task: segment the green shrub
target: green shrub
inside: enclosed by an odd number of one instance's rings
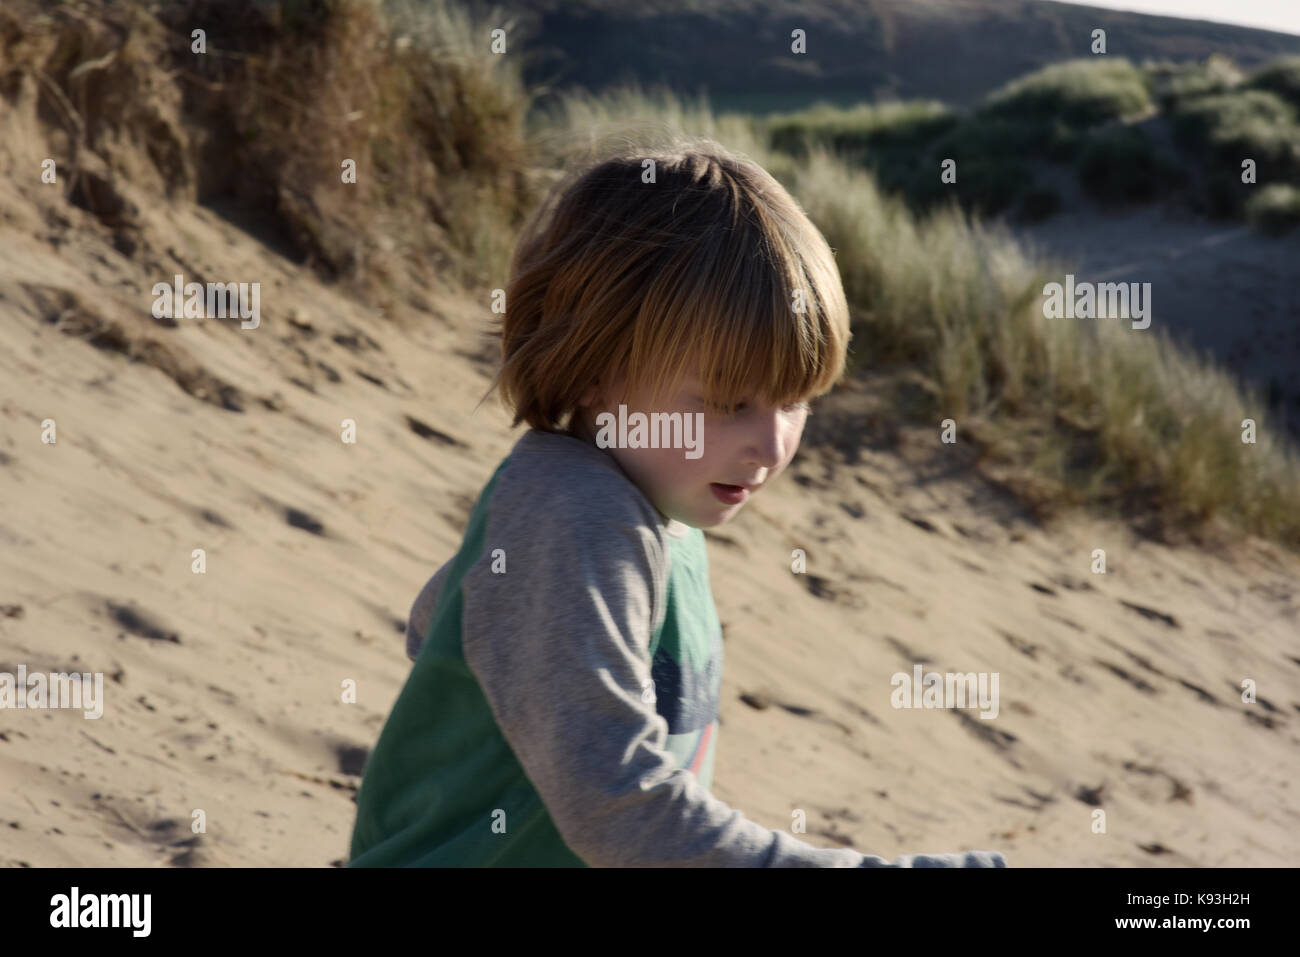
[[[1080,183],[1089,194],[1103,201],[1116,202],[1140,202],[1152,199],[1166,188],[1182,181],[1185,175],[1176,161],[1165,152],[1158,150],[1142,130],[1129,127],[1118,127],[1094,132],[1088,136],[1079,155],[1078,168]]]
[[[1266,64],[1250,77],[1247,85],[1251,88],[1274,93],[1289,103],[1294,108],[1300,111],[1300,56],[1290,56],[1276,59]]]
[[[1079,131],[1058,118],[1045,119],[978,112],[964,118],[933,143],[932,153],[940,157],[962,158],[987,157],[1023,157],[1031,155],[1042,155],[1058,161],[1071,159],[1079,141]]]
[[[1261,90],[1242,90],[1225,94],[1195,98],[1180,103],[1173,113],[1174,135],[1183,145],[1204,152],[1210,178],[1207,197],[1211,215],[1237,215],[1248,195],[1239,185],[1244,159],[1255,160],[1257,180],[1262,183],[1285,181],[1300,182],[1300,125],[1291,106],[1274,93]]]
[[[1173,133],[1182,143],[1192,146],[1204,146],[1216,150],[1233,150],[1258,144],[1267,148],[1280,141],[1297,136],[1295,112],[1289,104],[1274,93],[1261,90],[1244,90],[1229,93],[1197,97],[1180,102],[1172,113]]]
[[[1165,112],[1173,109],[1179,101],[1194,97],[1228,92],[1241,84],[1245,76],[1229,59],[1215,53],[1204,62],[1147,64],[1143,70],[1151,96]]]
[[[1245,128],[1254,122],[1272,125],[1289,125],[1295,122],[1295,112],[1287,102],[1272,92],[1260,90],[1242,90],[1219,94],[1194,97],[1178,104],[1173,113],[1174,133],[1188,143],[1208,143],[1219,131]]]
[[[1011,116],[1022,122],[1035,121],[1042,126],[1058,119],[1073,127],[1084,128],[1149,112],[1152,105],[1143,73],[1125,58],[1100,57],[1055,64],[1015,80],[990,95],[980,112],[988,116]]]
[[[1245,214],[1249,223],[1266,234],[1279,235],[1286,233],[1300,223],[1300,189],[1286,184],[1270,184],[1258,190],[1245,204]]]
[[[1125,59],[1096,59],[1057,64],[1017,80],[991,95],[981,107],[964,115],[934,101],[913,101],[842,108],[821,104],[804,111],[769,118],[765,123],[770,148],[803,158],[812,147],[823,147],[872,172],[884,190],[903,193],[914,210],[923,211],[954,197],[966,211],[990,216],[1009,211],[1025,219],[1042,218],[1059,208],[1059,197],[1045,190],[1029,197],[1034,182],[1027,162],[1039,156],[1055,162],[1074,161],[1082,145],[1084,133],[1093,126],[1151,110],[1144,75]],[[938,180],[941,163],[948,158],[956,161],[959,170],[955,188]]]

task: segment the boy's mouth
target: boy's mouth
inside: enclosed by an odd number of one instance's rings
[[[726,504],[738,504],[744,502],[751,492],[746,487],[721,483],[710,483],[711,490],[718,499]]]

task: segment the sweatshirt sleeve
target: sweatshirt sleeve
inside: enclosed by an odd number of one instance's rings
[[[711,794],[665,750],[668,724],[641,696],[652,680],[648,646],[665,599],[667,566],[663,542],[641,512],[649,503],[628,503],[628,495],[595,495],[572,488],[547,499],[547,508],[520,514],[508,489],[499,489],[487,527],[487,549],[462,581],[463,649],[499,726],[566,843],[586,864],[607,867],[914,867],[1007,866],[999,853],[905,855],[893,863],[845,848],[820,849],[752,821]],[[506,566],[492,570],[496,550]]]
[[[406,652],[409,659],[414,662],[428,634],[429,626],[444,583],[452,562],[448,560],[426,583],[415,600],[408,614],[406,633]]]

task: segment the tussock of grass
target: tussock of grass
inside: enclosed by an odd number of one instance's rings
[[[394,67],[406,90],[406,115],[390,130],[400,142],[403,129],[414,130],[419,145],[441,176],[437,191],[443,217],[454,247],[468,255],[461,279],[467,283],[505,275],[516,230],[536,198],[536,186],[527,173],[533,161],[523,137],[523,120],[532,101],[522,83],[518,55],[496,55],[489,48],[490,31],[498,27],[507,30],[507,44],[521,44],[523,38],[510,32],[511,22],[494,13],[478,19],[446,0],[384,0],[395,51]]]
[[[582,164],[616,146],[633,143],[642,144],[649,150],[672,143],[681,131],[727,143],[739,153],[771,159],[762,165],[781,181],[793,175],[799,161],[791,155],[769,150],[758,120],[743,114],[714,115],[706,97],[678,96],[662,86],[644,88],[634,83],[618,86],[597,96],[581,89],[567,92],[550,105],[536,110],[529,116],[529,143],[533,156],[553,170]]]
[[[504,273],[514,230],[535,197],[523,149],[522,119],[530,103],[519,74],[518,58],[493,55],[487,25],[440,0],[381,3],[377,0],[120,0],[97,0],[54,6],[31,0],[15,0],[0,10],[0,84],[14,96],[28,83],[37,89],[41,114],[62,116],[71,135],[49,134],[61,169],[105,169],[90,186],[68,177],[95,213],[119,217],[111,185],[117,176],[172,197],[208,203],[255,229],[325,276],[371,287],[402,276],[422,283],[475,284]],[[207,53],[193,53],[191,31],[199,26],[206,31]],[[356,163],[356,183],[343,183],[343,160]]]

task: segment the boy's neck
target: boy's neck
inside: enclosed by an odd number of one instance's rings
[[[576,409],[573,414],[569,425],[563,434],[582,441],[603,452],[605,451],[598,444],[594,433],[591,429],[585,415],[581,409]],[[655,511],[661,524],[671,530],[679,531],[686,526],[669,518],[662,513],[648,495],[642,493]],[[610,455],[610,459],[629,480],[633,481],[622,468],[615,457]]]

